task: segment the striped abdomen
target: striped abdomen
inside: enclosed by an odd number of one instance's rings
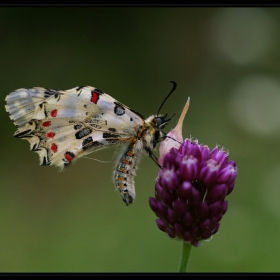
[[[136,174],[136,170],[142,153],[143,147],[142,141],[135,138],[135,140],[131,142],[118,162],[114,174],[114,178],[116,187],[122,196],[123,201],[128,205],[134,201],[135,197],[134,177]]]

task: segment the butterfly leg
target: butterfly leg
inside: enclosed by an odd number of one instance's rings
[[[156,163],[159,168],[162,168],[160,164],[158,163],[158,159],[157,158],[150,149],[146,148],[146,150],[148,153],[150,158]]]

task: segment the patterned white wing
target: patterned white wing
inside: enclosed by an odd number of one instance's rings
[[[56,165],[62,168],[67,166],[76,159],[84,155],[113,144],[122,143],[128,143],[137,136],[138,132],[143,130],[144,122],[143,117],[118,101],[94,87],[87,86],[83,87],[78,87],[65,91],[61,91],[43,88],[25,88],[19,89],[9,94],[6,98],[6,109],[14,123],[18,128],[14,136],[28,140],[32,150],[39,154],[41,165]]]

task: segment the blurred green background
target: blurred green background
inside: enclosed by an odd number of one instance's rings
[[[159,106],[172,87],[170,80],[177,81],[177,89],[164,105],[162,113],[177,113],[165,131],[174,127],[189,95],[191,103],[184,125],[184,137],[192,137],[213,148],[217,143],[230,151],[230,159],[237,161],[238,173],[235,188],[228,198],[229,208],[222,220],[219,231],[210,242],[204,242],[202,246],[192,249],[189,267],[189,272],[279,272],[280,230],[279,190],[280,172],[279,152],[280,116],[280,8],[264,8],[118,7],[86,7],[40,8],[0,7],[0,69],[2,108],[0,112],[2,133],[0,170],[1,174],[0,197],[0,272],[177,272],[182,246],[181,242],[169,239],[155,224],[156,217],[149,207],[148,197],[154,195],[154,184],[158,169],[149,157],[143,157],[135,179],[137,198],[133,205],[127,208],[114,188],[112,173],[118,151],[117,147],[93,153],[89,157],[110,163],[103,163],[85,158],[80,159],[68,170],[60,172],[54,167],[40,167],[38,154],[29,152],[29,143],[12,137],[16,129],[4,110],[4,99],[7,94],[17,88],[38,86],[59,89],[68,89],[82,85],[90,85],[99,88],[146,117],[157,112]]]

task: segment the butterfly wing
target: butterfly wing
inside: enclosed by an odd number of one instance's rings
[[[6,110],[14,122],[18,129],[14,136],[28,140],[32,151],[38,152],[41,165],[56,165],[62,168],[67,166],[79,157],[110,145],[121,143],[128,143],[137,136],[138,131],[144,124],[144,120],[142,116],[127,107],[110,96],[93,87],[87,86],[83,87],[78,87],[65,91],[42,88],[37,87],[33,88],[24,88],[16,90],[6,97]]]

